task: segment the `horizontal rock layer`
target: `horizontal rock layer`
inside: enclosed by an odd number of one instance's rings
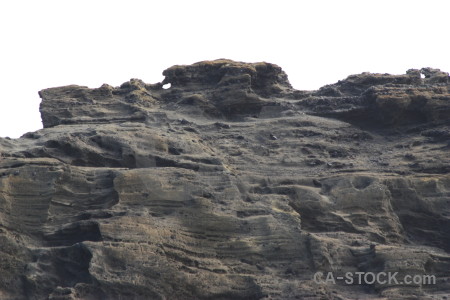
[[[0,139],[0,299],[384,299],[440,299],[450,293],[450,123],[450,86],[448,74],[435,69],[410,70],[404,75],[362,73],[315,91],[294,91],[280,67],[266,63],[248,64],[224,59],[168,68],[163,83],[147,84],[135,78],[116,88],[106,85],[96,89],[78,86],[57,87],[41,91],[41,112],[44,129],[28,133],[16,140]],[[350,272],[399,272],[399,278],[405,275],[434,275],[437,284],[374,284],[316,283],[313,279],[316,272],[338,276]]]

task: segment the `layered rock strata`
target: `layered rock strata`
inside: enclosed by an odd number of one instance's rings
[[[410,70],[404,75],[362,73],[314,91],[300,91],[293,89],[281,67],[267,63],[248,64],[225,59],[172,67],[164,71],[165,79],[162,83],[148,84],[135,78],[117,88],[106,85],[93,89],[80,86],[68,86],[41,90],[41,112],[44,128],[16,139],[0,138],[0,299],[446,299],[450,291],[450,86],[448,74],[435,69]],[[316,283],[313,276],[318,272],[340,276],[348,272],[398,272],[397,277],[435,275],[435,284],[358,283],[349,284],[341,280]]]

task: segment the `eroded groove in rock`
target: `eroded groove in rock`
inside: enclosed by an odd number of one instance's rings
[[[20,139],[0,139],[0,299],[354,299],[438,299],[448,295],[450,270],[450,158],[448,154],[450,139],[450,84],[448,74],[432,68],[411,69],[404,75],[362,73],[314,91],[294,91],[281,67],[267,63],[243,63],[224,59],[168,68],[164,71],[165,81],[149,85],[138,79],[132,79],[118,87],[104,85],[96,89],[77,86],[58,87],[40,91],[44,129],[26,134]],[[312,278],[318,271],[341,276],[347,272],[399,272],[399,276],[428,274],[436,277],[436,284],[403,285],[377,283],[362,285],[316,283]]]

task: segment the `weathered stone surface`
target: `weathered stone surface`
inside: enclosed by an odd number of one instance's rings
[[[448,105],[450,94],[448,74],[437,69],[425,68],[420,70],[410,69],[406,75],[397,75],[364,73],[359,75],[353,75],[344,80],[332,85],[327,85],[300,102],[299,105],[317,115],[334,117],[364,127],[395,127],[405,125],[417,125],[428,122],[439,123],[446,123],[450,118],[450,109]]]
[[[443,299],[450,294],[450,127],[450,98],[448,74],[435,69],[409,70],[406,75],[373,74],[363,73],[314,91],[296,91],[290,85],[284,72],[278,66],[265,63],[249,64],[227,60],[219,60],[168,68],[163,83],[149,84],[133,79],[116,88],[106,85],[97,89],[75,86],[53,88],[41,91],[44,129],[26,134],[20,139],[0,139],[0,299]],[[398,280],[407,275],[434,275],[437,284],[347,284],[343,281],[316,283],[313,279],[316,272],[341,276],[347,272],[398,272]]]

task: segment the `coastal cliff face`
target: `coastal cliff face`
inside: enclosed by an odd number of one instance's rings
[[[43,129],[25,134],[19,139],[0,139],[0,299],[448,299],[450,287],[450,82],[448,74],[435,69],[410,70],[404,75],[362,73],[314,91],[293,90],[282,68],[268,63],[244,63],[227,60],[217,60],[168,68],[163,83],[149,84],[135,78],[117,87],[105,85],[95,89],[79,86],[50,88],[40,92]],[[436,284],[357,283],[349,284],[340,280],[317,283],[313,279],[316,272],[341,276],[347,272],[397,273],[399,282],[406,275],[434,275]]]

